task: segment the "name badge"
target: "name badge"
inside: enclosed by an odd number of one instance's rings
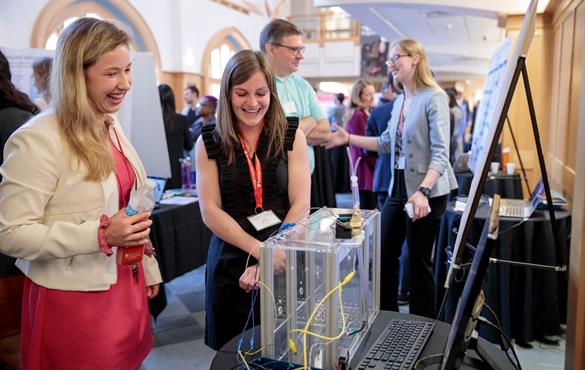
[[[285,101],[282,105],[284,111],[286,115],[290,115],[295,114],[297,113],[297,109],[294,101]]]
[[[398,164],[398,169],[403,170],[404,170],[405,166],[405,158],[404,156],[400,156],[398,159],[397,166]]]
[[[267,210],[260,213],[247,217],[247,218],[256,230],[256,231],[260,231],[272,226],[279,224],[281,221],[277,215],[271,210]]]

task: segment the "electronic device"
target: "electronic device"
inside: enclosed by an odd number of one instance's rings
[[[361,360],[355,369],[360,370],[407,369],[412,369],[430,336],[435,326],[434,322],[426,321],[404,320],[392,319],[378,338],[375,343]]]
[[[465,357],[466,351],[472,342],[476,351],[483,360],[492,366],[491,359],[486,354],[477,341],[475,330],[481,310],[485,301],[485,297],[482,290],[482,284],[488,268],[489,262],[496,240],[498,236],[500,197],[496,194],[487,220],[484,225],[481,237],[476,249],[452,322],[449,336],[443,354],[437,357],[441,362],[441,370],[448,370],[459,367],[464,360],[469,359]]]
[[[151,176],[147,177],[147,181],[153,186],[154,199],[156,208],[159,205],[162,198],[167,180],[166,178],[154,177],[149,177]]]
[[[542,179],[541,179],[535,188],[530,197],[528,201],[523,200],[519,199],[501,199],[499,215],[504,217],[519,218],[529,218],[537,207],[540,202],[541,195],[544,191],[544,183]]]

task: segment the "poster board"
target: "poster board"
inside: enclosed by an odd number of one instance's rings
[[[142,160],[148,176],[167,178],[171,177],[171,173],[162,113],[156,79],[155,64],[152,54],[148,52],[132,52],[132,87],[126,96],[123,106],[117,114],[125,132]]]
[[[474,128],[470,155],[468,165],[471,171],[475,173],[482,153],[489,144],[488,140],[491,128],[494,121],[495,116],[502,84],[506,81],[505,76],[507,69],[508,60],[512,46],[512,40],[510,36],[500,44],[491,57],[490,64],[484,85],[482,98],[479,105]]]
[[[31,100],[34,101],[40,98],[41,96],[34,84],[34,78],[32,66],[34,62],[37,58],[48,57],[54,57],[54,51],[43,49],[15,49],[1,48],[9,63],[12,77],[11,78],[12,83],[21,91],[28,95]]]
[[[475,212],[482,192],[479,185],[484,183],[489,169],[488,157],[495,147],[505,119],[508,111],[504,112],[504,106],[507,99],[512,97],[515,92],[511,89],[514,76],[517,71],[518,63],[521,56],[526,57],[535,32],[537,0],[532,0],[526,12],[520,32],[516,41],[514,50],[507,64],[505,76],[496,93],[497,100],[487,134],[484,149],[478,153],[478,158],[475,167],[475,171],[464,213],[463,212],[454,247],[453,259],[449,268],[444,287],[449,288],[453,271],[459,267],[467,239],[467,235],[475,216]]]

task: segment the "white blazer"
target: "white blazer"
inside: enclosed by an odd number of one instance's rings
[[[4,162],[0,168],[3,181],[0,185],[0,253],[19,258],[15,264],[28,277],[37,284],[52,289],[79,291],[105,291],[118,280],[115,254],[109,257],[100,251],[97,234],[100,215],[111,216],[118,211],[118,189],[114,172],[103,182],[84,181],[79,162],[74,162],[61,136],[60,129],[52,112],[45,112],[35,117],[11,136],[4,149]],[[123,150],[136,172],[138,186],[146,182],[145,170],[136,152],[122,131],[119,122],[114,118],[114,124],[110,126],[110,136],[115,138],[114,129],[118,135]],[[162,282],[156,258],[144,256],[143,263],[147,286]]]

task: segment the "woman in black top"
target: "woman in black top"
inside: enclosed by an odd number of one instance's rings
[[[158,86],[161,105],[163,116],[167,145],[171,169],[171,176],[168,180],[165,187],[166,189],[177,188],[181,188],[181,169],[179,159],[184,157],[184,151],[190,151],[193,147],[193,143],[189,129],[189,124],[187,117],[176,113],[174,95],[170,86],[163,84]]]
[[[247,218],[259,212],[271,210],[285,223],[296,222],[309,214],[310,178],[305,138],[301,130],[297,130],[298,120],[293,118],[287,122],[277,96],[273,73],[263,55],[259,52],[244,50],[235,54],[228,62],[222,77],[217,125],[205,126],[196,144],[197,184],[200,206],[204,221],[214,234],[208,253],[206,278],[206,344],[217,350],[243,330],[250,309],[251,291],[257,287],[259,247],[280,225],[256,229]],[[273,265],[277,272],[285,268],[285,253],[274,253]],[[246,258],[251,255],[250,267],[245,270]],[[258,299],[254,313],[258,317]]]

